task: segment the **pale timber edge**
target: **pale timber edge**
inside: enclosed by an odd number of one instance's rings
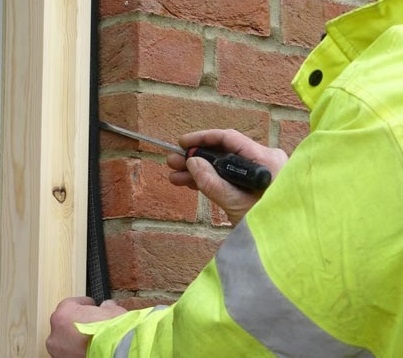
[[[68,296],[85,294],[87,213],[89,85],[91,1],[72,0],[68,1],[38,0],[34,2],[23,0],[3,0],[3,68],[1,121],[2,125],[2,140],[0,268],[0,357],[46,357],[45,340],[49,332],[49,317],[59,301]]]

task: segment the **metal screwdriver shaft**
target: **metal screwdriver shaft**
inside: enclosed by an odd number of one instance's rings
[[[100,127],[109,131],[125,136],[130,138],[147,142],[155,145],[184,156],[186,155],[186,151],[180,147],[167,142],[144,135],[136,132],[130,131],[112,124],[100,120]]]
[[[232,153],[217,152],[208,148],[194,147],[187,150],[167,142],[157,139],[113,125],[100,120],[100,127],[107,130],[133,139],[145,141],[173,152],[180,154],[186,158],[195,157],[199,157],[203,158],[209,162],[220,176],[228,182],[245,190],[264,190],[270,185],[271,179],[271,173],[266,167],[253,162],[248,159]]]

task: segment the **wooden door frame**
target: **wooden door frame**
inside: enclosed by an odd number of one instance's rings
[[[91,0],[3,0],[2,72],[0,118],[1,125],[0,222],[1,227],[0,248],[0,357],[46,357],[45,340],[49,331],[49,317],[58,302],[66,296],[85,294],[86,264],[89,101]]]

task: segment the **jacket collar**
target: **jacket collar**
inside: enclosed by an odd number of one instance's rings
[[[381,1],[364,6],[332,20],[326,24],[326,31],[327,35],[317,47],[310,54],[292,81],[292,85],[304,104],[311,110],[326,87],[353,61],[364,51],[385,31],[393,25],[403,24],[403,0],[379,0]]]

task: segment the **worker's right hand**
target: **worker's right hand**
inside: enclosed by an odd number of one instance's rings
[[[244,191],[229,183],[220,177],[210,163],[199,157],[191,157],[186,161],[183,156],[176,154],[170,154],[167,158],[167,163],[174,171],[169,178],[172,184],[180,186],[187,186],[192,189],[198,189],[211,200],[223,208],[232,224],[237,224],[251,207],[258,201],[263,194],[263,191]],[[224,130],[214,129],[210,130],[200,131],[187,134],[180,137],[179,144],[185,149],[192,147],[208,147],[218,149],[230,153],[234,153],[244,157],[267,167],[271,171],[273,181],[288,158],[284,151],[276,148],[269,148],[259,144],[237,131],[230,129]]]

